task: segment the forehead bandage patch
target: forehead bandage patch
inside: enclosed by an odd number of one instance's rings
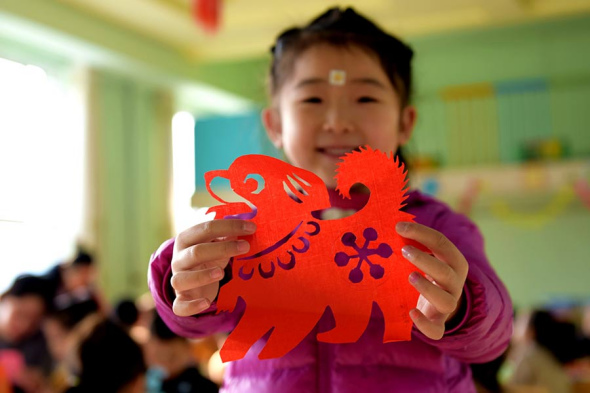
[[[329,83],[332,85],[338,85],[340,86],[345,84],[346,82],[346,72],[342,70],[331,70],[329,76]]]

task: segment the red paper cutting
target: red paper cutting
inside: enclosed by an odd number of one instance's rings
[[[385,323],[383,342],[410,340],[412,324],[408,311],[416,306],[419,294],[408,282],[408,275],[417,269],[401,256],[401,248],[407,244],[424,247],[398,235],[394,228],[398,221],[413,221],[413,216],[400,210],[405,199],[406,173],[396,160],[382,152],[367,147],[343,156],[337,171],[337,189],[343,197],[349,198],[350,187],[361,182],[371,191],[366,206],[351,216],[335,220],[320,220],[313,217],[312,212],[330,207],[328,192],[322,180],[314,174],[271,157],[259,155],[248,155],[237,158],[229,169],[209,172],[205,176],[208,192],[223,204],[209,209],[218,219],[237,214],[251,213],[258,229],[255,235],[244,237],[250,244],[250,253],[234,258],[232,268],[233,279],[221,287],[217,303],[219,311],[233,311],[240,296],[245,302],[245,312],[221,349],[221,357],[224,362],[243,358],[252,345],[273,328],[268,340],[259,355],[260,359],[280,357],[298,345],[312,330],[329,306],[334,316],[335,328],[316,334],[319,341],[333,343],[348,343],[357,341],[367,327],[374,302],[381,308]],[[210,183],[216,176],[229,179],[232,190],[255,206],[256,211],[244,202],[226,203],[211,190]],[[259,175],[264,181],[257,180],[250,175]]]

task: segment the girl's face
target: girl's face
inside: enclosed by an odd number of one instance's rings
[[[33,295],[27,295],[20,297],[8,296],[0,301],[0,332],[5,340],[10,342],[17,343],[37,332],[40,327],[42,318],[45,310],[43,301],[40,297]]]
[[[357,47],[340,48],[320,43],[309,48],[298,57],[291,76],[286,80],[275,99],[275,106],[263,111],[263,120],[270,138],[276,147],[283,149],[288,160],[294,165],[313,172],[332,188],[336,185],[334,177],[339,157],[363,145],[367,145],[385,152],[394,152],[409,140],[415,121],[415,109],[410,106],[401,109],[399,96],[381,66],[378,59]],[[333,75],[344,77],[344,83],[339,83]]]

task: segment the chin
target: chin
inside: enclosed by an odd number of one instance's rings
[[[322,180],[325,184],[327,188],[331,189],[335,189],[337,185],[337,182],[335,178],[335,173],[329,175],[321,174],[318,175]]]

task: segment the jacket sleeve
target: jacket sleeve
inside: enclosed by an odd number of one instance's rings
[[[226,312],[217,313],[216,301],[213,301],[210,308],[195,316],[183,317],[174,314],[172,307],[174,299],[174,292],[170,284],[171,272],[171,263],[174,246],[174,239],[170,239],[162,244],[158,250],[151,257],[148,272],[148,285],[154,299],[156,310],[170,329],[179,335],[191,338],[198,338],[220,332],[229,332],[234,328],[243,311],[239,302],[234,311],[230,313]],[[231,275],[231,266],[229,263],[226,269],[226,276]]]
[[[458,316],[459,322],[447,331],[441,340],[432,340],[418,332],[417,336],[440,350],[446,354],[466,363],[482,363],[490,361],[498,357],[507,349],[512,332],[513,312],[511,300],[507,290],[485,256],[483,239],[479,230],[467,217],[449,211],[445,214],[440,215],[432,227],[441,232],[462,252],[469,264],[469,270],[464,289],[462,310],[465,314]]]

